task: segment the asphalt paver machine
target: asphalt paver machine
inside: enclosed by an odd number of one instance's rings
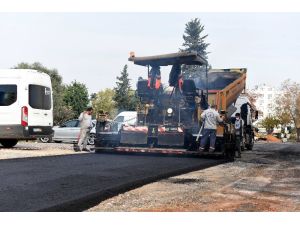
[[[206,60],[194,52],[181,52],[169,54],[143,57],[136,57],[133,53],[128,60],[135,64],[146,68],[147,72],[147,77],[140,77],[137,83],[137,87],[136,94],[140,101],[137,111],[137,120],[135,125],[128,125],[124,124],[120,127],[112,123],[108,125],[106,129],[97,132],[95,144],[95,148],[96,152],[110,151],[119,152],[131,152],[154,153],[188,155],[202,156],[203,155],[213,155],[222,156],[230,160],[234,160],[235,152],[235,139],[233,127],[232,114],[235,110],[233,104],[245,88],[246,74],[246,69],[211,70],[207,71],[208,64]],[[207,109],[209,104],[215,104],[217,109],[224,118],[224,122],[218,125],[217,131],[216,150],[212,153],[207,151],[199,152],[199,142],[202,136],[200,131],[202,126],[202,122],[200,116],[203,110]],[[184,79],[181,70],[183,65],[202,66],[205,72],[193,79]],[[161,82],[161,67],[172,66],[171,70],[169,74],[168,86],[164,86]]]

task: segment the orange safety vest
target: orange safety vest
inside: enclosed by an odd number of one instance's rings
[[[183,82],[183,78],[182,75],[180,75],[178,81],[179,90],[182,91]]]
[[[161,82],[161,77],[162,76],[158,75],[156,77],[155,85],[155,89],[159,90],[158,89],[160,88]]]

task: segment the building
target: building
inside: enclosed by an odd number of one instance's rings
[[[256,108],[261,112],[262,112],[262,117],[264,118],[274,115],[275,111],[276,103],[276,99],[279,92],[275,87],[269,86],[265,84],[261,84],[263,85],[258,85],[251,91],[253,94],[254,92],[257,97],[255,104]]]

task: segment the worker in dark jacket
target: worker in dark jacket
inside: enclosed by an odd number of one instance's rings
[[[235,131],[235,148],[238,154],[237,158],[241,158],[241,150],[243,134],[243,127],[244,123],[241,117],[240,113],[236,113],[235,116],[235,125],[234,123]]]

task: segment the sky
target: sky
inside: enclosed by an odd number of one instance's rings
[[[210,43],[208,59],[213,68],[248,68],[248,74],[247,83],[248,89],[263,83],[270,85],[279,86],[282,81],[289,78],[300,83],[300,13],[0,13],[0,69],[10,68],[21,62],[39,62],[49,68],[56,68],[63,78],[63,82],[67,84],[75,80],[86,84],[90,93],[97,92],[106,88],[113,88],[121,71],[126,63],[133,88],[139,76],[146,77],[148,72],[145,67],[138,66],[128,61],[129,52],[134,51],[136,56],[143,56],[176,52],[182,47],[185,24],[193,18],[200,18],[201,22],[205,27],[205,34],[209,34],[206,42]],[[163,68],[162,73],[162,81],[167,83],[170,68]]]

